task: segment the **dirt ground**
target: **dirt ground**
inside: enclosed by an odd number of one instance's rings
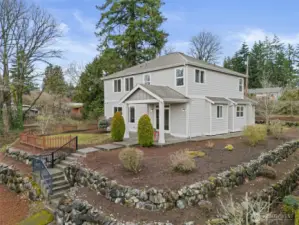
[[[20,171],[20,173],[25,174],[30,174],[32,172],[32,168],[31,166],[24,163],[16,160],[10,157],[5,156],[4,153],[0,153],[0,163],[4,163],[5,164],[14,166],[16,169]]]
[[[174,224],[182,224],[186,221],[196,221],[196,224],[206,224],[205,222],[209,219],[216,217],[219,211],[221,215],[222,208],[220,206],[220,199],[214,197],[209,199],[213,205],[213,211],[211,212],[202,211],[196,206],[181,210],[175,209],[163,212],[156,212],[136,209],[111,202],[104,197],[96,194],[97,193],[87,188],[78,188],[77,194],[78,198],[86,200],[95,207],[103,210],[107,214],[113,214],[117,219],[127,221],[155,221],[164,222],[168,221]],[[298,164],[299,156],[299,149],[295,153],[286,160],[274,165],[273,167],[277,172],[277,177],[275,180],[259,177],[252,181],[248,181],[244,184],[231,190],[227,195],[222,195],[221,198],[222,202],[227,203],[228,199],[231,195],[235,201],[241,201],[245,196],[246,192],[253,193],[258,192],[281,179]],[[283,221],[275,219],[269,224],[273,225],[292,224],[293,220],[285,220]],[[281,213],[280,208],[276,213]]]
[[[115,150],[108,152],[98,152],[90,154],[88,156],[84,161],[85,166],[100,172],[109,178],[117,180],[120,184],[129,185],[135,187],[145,187],[147,186],[161,188],[170,188],[175,189],[195,182],[201,180],[225,170],[231,167],[258,157],[263,152],[273,149],[284,142],[291,139],[297,138],[299,135],[298,129],[294,128],[289,128],[280,141],[271,137],[254,147],[249,146],[244,137],[240,137],[221,140],[213,140],[216,146],[212,149],[207,149],[205,145],[207,141],[191,142],[178,144],[166,147],[148,148],[141,148],[144,152],[144,160],[142,170],[139,174],[136,175],[125,170],[121,164],[118,157],[120,150]],[[169,155],[174,152],[186,148],[203,151],[207,154],[202,158],[196,158],[197,167],[192,173],[185,174],[174,172],[170,169]],[[234,151],[228,151],[223,148],[228,144],[232,144],[234,147]]]
[[[21,195],[17,195],[16,193],[12,192],[2,185],[0,185],[0,225],[15,225],[27,217],[29,210],[29,204],[28,200],[24,199]]]

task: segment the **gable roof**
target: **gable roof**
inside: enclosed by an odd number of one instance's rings
[[[156,99],[160,101],[167,102],[187,102],[188,100],[188,98],[184,95],[167,86],[147,85],[143,84],[139,84],[126,95],[120,100],[120,102],[124,102],[128,100],[134,93],[140,89],[144,91]]]
[[[102,80],[114,79],[115,78],[124,77],[139,74],[156,71],[164,69],[182,66],[186,65],[190,65],[201,68],[205,69],[219,72],[224,73],[230,75],[241,77],[247,77],[245,74],[239,73],[219,66],[210,64],[206,62],[191,57],[179,52],[175,52],[177,53],[172,53],[167,55],[161,56],[152,60],[143,63],[123,70],[113,74],[107,76],[102,78]]]

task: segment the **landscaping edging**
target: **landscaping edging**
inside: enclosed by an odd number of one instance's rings
[[[247,163],[243,163],[226,171],[219,173],[216,177],[211,177],[207,180],[202,181],[186,186],[185,186],[178,190],[165,190],[153,188],[145,189],[139,189],[118,184],[115,180],[110,180],[106,177],[95,171],[81,167],[77,165],[71,165],[65,168],[65,174],[71,185],[76,185],[85,186],[97,192],[114,202],[141,209],[154,210],[159,210],[170,209],[176,207],[182,209],[199,203],[204,200],[227,191],[232,188],[243,184],[246,178],[254,179],[258,173],[261,166],[266,164],[269,165],[275,164],[291,155],[299,146],[299,141],[295,140],[286,143],[274,149],[262,154],[257,158]]]
[[[11,148],[7,148],[5,152],[5,155],[9,157],[14,158],[14,159],[22,162],[28,165],[31,165],[32,163],[32,159],[35,155],[12,147]]]
[[[0,184],[4,184],[5,185],[11,190],[17,193],[27,193],[29,199],[33,201],[37,201],[42,200],[43,197],[40,189],[35,182],[34,182],[28,177],[24,177],[17,171],[11,166],[9,166],[5,164],[0,164]]]

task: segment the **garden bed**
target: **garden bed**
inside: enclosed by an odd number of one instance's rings
[[[233,166],[239,165],[243,162],[247,162],[258,157],[262,152],[266,152],[289,140],[297,138],[299,134],[298,130],[294,128],[290,128],[285,133],[282,139],[278,140],[272,137],[268,137],[266,141],[262,142],[254,147],[248,145],[245,138],[239,137],[222,140],[212,140],[216,144],[212,150],[205,147],[207,141],[191,142],[178,144],[166,147],[148,148],[141,148],[144,152],[144,164],[140,173],[135,175],[130,172],[126,171],[120,163],[118,156],[120,150],[116,150],[109,152],[97,152],[89,154],[83,163],[89,168],[99,171],[103,175],[111,179],[115,179],[118,183],[135,187],[146,187],[167,188],[176,189],[210,177]],[[207,154],[201,158],[196,158],[196,168],[192,173],[185,174],[174,172],[170,169],[169,155],[181,149],[186,149],[195,150],[200,150]],[[228,144],[232,144],[234,147],[233,151],[228,151],[223,148]]]

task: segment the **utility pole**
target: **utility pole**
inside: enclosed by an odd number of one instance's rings
[[[246,67],[246,72],[245,87],[245,96],[248,97],[248,83],[249,69],[249,55],[247,56]]]

